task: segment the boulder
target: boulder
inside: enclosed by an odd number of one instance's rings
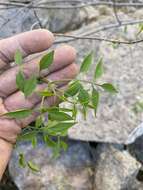
[[[102,83],[107,82],[114,84],[118,90],[118,94],[114,95],[102,92],[101,94],[100,103],[97,114],[96,118],[94,117],[94,113],[91,111],[88,112],[87,121],[84,121],[82,115],[79,115],[78,118],[79,124],[69,130],[69,136],[70,138],[83,140],[116,143],[126,143],[131,134],[138,126],[142,121],[143,116],[143,112],[138,113],[134,112],[134,107],[137,102],[143,99],[142,91],[143,71],[143,66],[142,62],[143,56],[142,51],[141,44],[129,45],[125,45],[121,44],[116,46],[111,43],[109,43],[102,41],[79,40],[75,42],[69,42],[79,51],[80,58],[79,62],[81,62],[81,58],[88,54],[92,49],[95,55],[95,60],[88,75],[83,79],[91,80],[96,66],[97,60],[99,57],[103,57],[104,67],[104,74],[103,78],[98,82]],[[113,29],[107,32],[101,32],[102,36],[107,36],[104,38],[115,39],[118,37],[121,41],[125,40],[133,40],[137,32],[137,27],[129,26],[126,35],[122,28],[117,29]],[[100,26],[96,23],[91,25],[86,27],[85,31],[88,31],[87,27],[92,31]],[[84,31],[83,27],[82,31]],[[81,31],[77,32],[81,33]]]
[[[138,173],[141,166],[139,162],[138,162],[126,151],[117,145],[107,144],[100,144],[95,151],[95,179],[94,188],[97,190],[103,190],[107,189],[114,190],[139,190],[138,186],[143,188],[143,185],[139,182],[137,181],[136,177]],[[135,189],[130,185],[134,184]]]
[[[87,143],[77,142],[73,142],[69,141],[69,147],[67,152],[61,154],[61,156],[57,159],[52,159],[52,151],[48,148],[43,145],[43,143],[39,143],[38,146],[34,150],[29,144],[25,144],[19,145],[17,151],[23,152],[25,155],[27,160],[31,160],[35,163],[40,167],[40,173],[33,173],[27,168],[21,169],[18,164],[17,152],[14,150],[13,156],[10,162],[9,169],[12,178],[19,189],[20,190],[68,190],[92,190],[93,169],[93,164],[88,147]]]

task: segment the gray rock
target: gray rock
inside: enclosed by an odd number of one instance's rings
[[[118,90],[118,94],[112,96],[105,93],[102,95],[96,119],[95,120],[93,112],[89,111],[87,121],[83,120],[82,116],[78,116],[79,123],[69,131],[69,137],[74,139],[78,139],[90,141],[94,141],[120,143],[126,143],[130,135],[138,126],[142,121],[143,113],[135,114],[133,110],[135,103],[143,98],[143,86],[141,81],[143,81],[143,65],[141,60],[143,59],[142,48],[140,44],[130,46],[126,45],[120,45],[117,47],[115,49],[111,43],[102,42],[81,41],[77,43],[70,43],[78,49],[81,57],[89,52],[88,48],[90,43],[91,50],[95,52],[95,58],[102,56],[104,61],[104,67],[105,72],[104,76],[100,82],[110,82],[117,86]],[[117,38],[117,36],[123,40],[129,39],[133,39],[137,31],[136,27],[129,27],[127,35],[124,33],[122,29],[115,29],[108,33],[103,32],[103,36],[108,36],[105,38]],[[88,76],[85,78],[91,80],[91,76],[95,68],[96,61],[95,61]],[[91,26],[94,28],[97,26],[96,24]],[[83,46],[85,48],[83,51]]]
[[[54,32],[62,32],[72,30],[78,27],[83,23],[86,18],[86,14],[82,14],[82,11],[79,9],[50,9],[46,10],[40,9],[41,10],[36,10],[37,15],[39,18],[41,22],[41,25],[45,28],[47,28]],[[49,0],[45,0],[40,2],[41,6],[43,4],[46,6],[54,5],[55,4],[48,4]],[[67,1],[67,2],[62,5],[64,6],[66,5],[69,6],[73,4],[69,2],[71,1]],[[58,6],[58,4],[57,2],[56,6]],[[62,6],[61,3],[59,6]]]
[[[10,9],[6,9],[6,7],[4,7],[5,9],[0,10],[0,37],[5,37],[10,36],[14,34],[29,30],[38,28],[43,27],[41,28],[46,28],[54,32],[66,32],[78,28],[85,23],[97,18],[99,15],[98,11],[93,8],[92,6],[86,7],[82,9],[77,8],[71,9],[61,8],[64,6],[70,6],[74,5],[70,2],[70,0],[65,3],[61,3],[61,1],[55,5],[55,3],[50,3],[52,2],[48,0],[34,1],[30,0],[26,1],[16,0],[17,1],[12,1],[18,4],[19,3],[24,5],[24,7],[18,7],[16,6]],[[31,4],[31,5],[36,7],[38,6],[47,7],[51,6],[51,9],[32,9],[27,6]],[[53,7],[57,6],[62,7],[56,9]],[[12,3],[10,0],[6,2],[10,2]],[[5,4],[5,0],[3,1]]]
[[[136,182],[136,184],[142,185],[138,182],[137,182],[136,177],[141,166],[130,154],[126,151],[121,150],[121,148],[117,146],[105,144],[100,144],[95,151],[95,183],[94,188],[97,190],[103,190],[107,189],[112,190],[133,190],[133,188],[129,185],[132,183]]]
[[[130,152],[133,156],[137,158],[137,160],[141,162],[142,164],[143,162],[143,136],[141,136],[137,138],[135,142],[129,145],[128,148]]]
[[[18,9],[20,8],[14,8],[12,9],[4,10],[0,10],[0,38],[3,38],[11,36],[16,34],[22,32],[29,30],[31,30],[31,26],[36,22],[36,19],[32,10],[24,8]]]
[[[18,146],[18,150],[26,155],[27,160],[31,160],[35,163],[41,168],[40,173],[33,173],[27,169],[22,169],[18,167],[17,153],[18,152],[14,151],[13,156],[10,162],[9,169],[11,175],[13,180],[20,190],[68,190],[92,190],[92,178],[93,180],[92,162],[88,148],[87,143],[74,142],[70,142],[69,145],[68,152],[62,153],[61,157],[56,160],[51,159],[52,153],[50,149],[45,147],[42,143],[38,144],[38,148],[34,149],[28,144]]]

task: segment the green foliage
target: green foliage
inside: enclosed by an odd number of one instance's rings
[[[37,84],[37,80],[36,76],[32,76],[28,79],[25,79],[24,73],[20,71],[19,71],[16,77],[16,84],[19,90],[23,92],[25,96],[26,97],[30,96],[34,91],[36,88]]]
[[[23,73],[24,72],[19,71],[17,75],[16,76],[16,84],[20,91],[24,92],[24,91],[25,77]]]
[[[26,163],[25,158],[23,153],[20,153],[19,156],[19,163],[20,167],[25,168],[26,167]]]
[[[25,157],[23,153],[20,153],[19,156],[19,166],[22,168],[26,168],[24,167],[28,166],[28,168],[34,172],[39,172],[40,170],[38,166],[34,163],[31,161],[26,161]]]
[[[98,91],[93,87],[92,92],[92,104],[94,108],[95,116],[96,116],[98,106],[99,102],[99,96],[100,96]]]
[[[137,36],[141,34],[143,31],[143,24],[141,22],[139,25],[139,30],[137,34]]]
[[[118,92],[114,86],[112,84],[108,83],[105,83],[100,86],[106,91],[112,93],[117,93]]]
[[[40,170],[38,166],[31,161],[30,160],[27,164],[29,168],[30,169],[34,172],[39,172]]]
[[[99,104],[100,95],[103,91],[103,88],[106,92],[113,93],[117,93],[116,88],[112,84],[108,83],[99,84],[94,81],[102,77],[103,73],[103,60],[101,57],[97,62],[93,78],[91,81],[81,79],[80,75],[69,83],[67,90],[63,93],[59,90],[56,83],[62,81],[46,81],[43,77],[33,75],[28,78],[24,75],[24,72],[22,66],[22,56],[19,50],[15,55],[15,62],[19,67],[19,71],[16,77],[16,83],[18,88],[25,96],[26,99],[33,93],[37,93],[41,98],[41,106],[38,108],[34,108],[31,110],[27,109],[23,109],[14,111],[4,114],[8,117],[16,119],[21,119],[29,117],[33,113],[38,111],[39,115],[36,119],[35,123],[32,127],[31,125],[24,129],[23,130],[22,134],[18,136],[18,141],[30,141],[34,149],[37,145],[37,142],[39,135],[42,136],[44,144],[49,147],[53,150],[53,154],[56,159],[62,150],[66,151],[68,147],[67,146],[63,139],[67,134],[69,129],[77,123],[77,116],[80,110],[86,120],[87,113],[91,108],[95,113],[95,117],[96,117]],[[56,107],[55,106],[51,107],[45,106],[44,99],[52,96],[57,96],[62,100],[67,103],[68,107],[63,107],[60,105]],[[53,62],[54,56],[54,50],[46,55],[41,59],[40,64],[39,72],[44,69],[49,69]],[[30,161],[26,161],[23,154],[21,152],[19,155],[19,163],[22,168],[28,166],[31,170],[35,172],[39,171],[39,167]],[[85,73],[89,71],[90,67],[93,62],[93,54],[92,52],[86,56],[81,65],[80,72]],[[36,81],[47,83],[47,87],[43,90],[39,92],[35,92],[38,82]],[[47,116],[47,121],[44,120]]]
[[[65,95],[67,97],[71,97],[76,95],[79,91],[82,86],[81,86],[80,82],[76,80],[77,81],[75,81],[69,85],[68,89],[66,90]]]
[[[32,111],[33,110],[25,109],[20,109],[22,110],[18,110],[6,113],[4,115],[8,116],[15,119],[22,119],[27,117],[31,115]]]
[[[82,64],[80,68],[80,72],[87,72],[89,70],[91,63],[92,65],[93,57],[93,53],[90,53],[89,55],[84,58],[86,59],[84,59]]]
[[[71,116],[66,113],[58,111],[53,111],[55,112],[49,112],[49,119],[51,120],[62,121],[66,121],[73,120],[73,118]]]
[[[54,55],[54,51],[53,51],[49,53],[44,56],[43,57],[40,62],[40,70],[42,70],[46,69],[53,63]]]
[[[37,80],[36,76],[31,76],[29,79],[25,80],[24,85],[24,93],[25,97],[27,97],[31,95],[35,89],[37,85]]]
[[[21,50],[17,50],[14,57],[15,63],[18,65],[22,65],[22,61],[23,61],[22,55],[20,51]]]
[[[83,106],[87,106],[90,100],[90,95],[89,97],[88,91],[87,91],[83,88],[81,88],[78,95],[78,100]]]
[[[45,133],[46,131],[49,135],[54,136],[60,136],[58,135],[63,136],[67,135],[68,129],[72,127],[72,126],[76,124],[75,122],[58,122],[58,123],[54,125],[53,123],[53,125],[49,127],[50,126],[43,127],[42,132],[44,130]]]
[[[31,141],[31,143],[33,139],[37,133],[36,131],[32,130],[31,131],[25,132],[20,135],[17,140],[22,141]],[[30,126],[29,127],[30,129]]]
[[[44,97],[49,97],[54,96],[54,93],[52,92],[47,91],[49,90],[46,90],[39,92],[40,95]]]
[[[103,60],[101,57],[98,61],[95,71],[94,78],[96,79],[100,78],[103,74]]]

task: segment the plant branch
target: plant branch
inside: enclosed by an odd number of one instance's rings
[[[79,40],[77,39],[90,40],[103,41],[113,43],[124,44],[128,45],[132,44],[141,43],[143,42],[143,39],[135,40],[125,41],[113,39],[104,38],[96,36],[95,37],[81,36],[72,35],[68,34],[70,35],[66,34],[54,33],[55,36],[60,37],[64,37]]]
[[[44,78],[41,78],[43,79],[39,79],[42,80],[44,82],[49,84],[49,83],[53,84],[54,82],[54,84],[64,82],[69,82],[73,80],[74,79],[69,79],[71,78],[67,79],[57,80],[50,81]],[[84,83],[93,84],[91,85],[102,86],[100,84],[90,81],[81,79],[78,79],[76,80]]]
[[[65,1],[56,1],[52,2],[53,1],[49,2],[43,3],[36,4],[36,3],[31,5],[30,3],[28,4],[13,2],[10,3],[6,2],[0,3],[1,6],[5,6],[7,7],[5,8],[25,7],[29,8],[32,9],[30,8],[41,9],[68,9],[83,8],[87,6],[102,6],[100,5],[114,6],[114,2],[110,2],[102,1],[104,2],[99,1],[95,2],[90,2],[84,3],[80,1],[72,1],[70,2],[74,4],[72,5],[63,5],[67,2]],[[116,6],[119,7],[139,7],[139,8],[143,7],[143,3],[116,3]],[[50,3],[58,4],[60,5],[50,5]],[[3,8],[5,7],[2,7]]]

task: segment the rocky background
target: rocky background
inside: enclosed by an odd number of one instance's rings
[[[105,73],[103,81],[113,82],[119,88],[119,93],[115,96],[110,97],[107,93],[102,97],[96,120],[90,112],[87,121],[83,121],[81,116],[79,115],[80,124],[72,128],[69,132],[69,136],[67,140],[69,145],[68,151],[64,153],[56,160],[51,159],[52,152],[39,141],[38,147],[33,149],[29,143],[19,145],[18,150],[23,151],[28,159],[32,160],[40,166],[41,172],[37,174],[33,173],[27,169],[21,169],[18,167],[17,154],[17,150],[14,151],[9,166],[8,172],[0,189],[21,190],[143,190],[143,169],[142,165],[143,161],[143,124],[141,124],[143,120],[143,112],[140,111],[140,104],[135,102],[143,101],[143,43],[136,43],[132,45],[118,44],[109,43],[102,40],[73,39],[62,36],[56,38],[55,46],[64,43],[70,44],[76,48],[78,52],[78,58],[77,63],[79,64],[85,54],[92,50],[95,54],[95,65],[98,58],[102,56],[104,60]],[[94,37],[127,41],[139,39],[143,38],[143,34],[137,35],[139,28],[139,24],[143,23],[143,0],[112,1],[108,0],[104,1],[88,0],[74,1],[69,0],[65,1],[58,0],[56,1],[48,0],[0,0],[0,38],[4,38],[21,32],[39,28],[46,28],[56,33],[64,33],[82,37]],[[89,79],[91,78],[92,68],[89,76],[85,76]]]

